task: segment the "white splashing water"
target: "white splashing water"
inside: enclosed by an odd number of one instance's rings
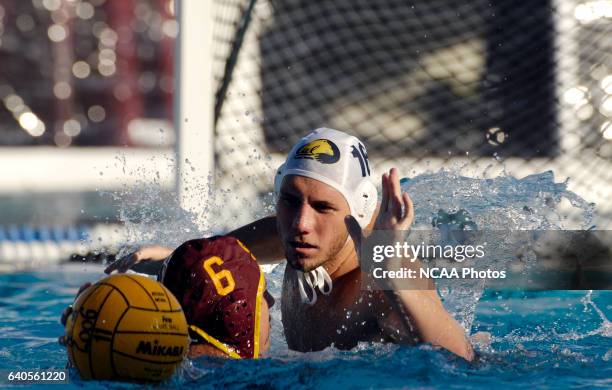
[[[600,327],[582,336],[581,338],[594,335],[600,335],[606,337],[612,337],[612,323],[606,316],[600,308],[593,302],[592,298],[593,290],[589,290],[585,296],[582,300],[582,302],[585,306],[585,308],[589,306],[596,312],[602,321]]]
[[[438,214],[441,209],[443,213],[455,213],[461,210],[465,210],[479,229],[504,231],[515,230],[543,230],[586,229],[591,226],[595,205],[587,202],[577,195],[567,190],[567,182],[556,184],[552,170],[518,179],[506,174],[492,179],[469,178],[461,175],[456,171],[441,170],[440,172],[424,174],[401,181],[402,190],[409,193],[415,206],[415,219],[413,229],[432,229],[432,221]],[[454,279],[452,288],[442,280],[437,284],[446,307],[464,327],[468,332],[473,322],[477,303],[484,290],[485,279],[464,279],[459,283]],[[491,257],[497,260],[504,258],[503,252],[499,252]],[[569,208],[564,204],[564,200],[569,201]]]
[[[189,239],[211,235],[201,223],[202,219],[200,214],[208,211],[206,203],[202,210],[186,210],[180,206],[178,192],[174,189],[163,188],[158,168],[164,165],[174,168],[176,164],[174,158],[168,157],[154,157],[148,167],[131,167],[126,161],[125,157],[118,156],[117,162],[128,176],[142,178],[137,182],[130,185],[125,185],[122,189],[114,191],[100,191],[101,195],[110,196],[118,205],[119,211],[117,217],[123,225],[123,233],[122,242],[126,245],[120,249],[118,255],[123,256],[138,247],[154,244],[174,248]],[[212,187],[206,183],[199,183],[189,182],[187,186],[193,186],[193,193],[208,194]]]
[[[422,174],[409,179],[402,179],[402,189],[410,194],[415,206],[415,221],[412,229],[431,229],[432,218],[441,210],[451,213],[463,209],[467,211],[477,226],[492,230],[535,230],[586,229],[590,227],[594,211],[594,204],[589,203],[567,189],[567,183],[555,183],[552,171],[517,179],[507,174],[493,179],[470,178],[459,175],[457,171],[442,170],[436,173]],[[201,224],[201,215],[196,212],[183,210],[178,203],[176,191],[162,191],[154,172],[139,172],[143,178],[141,185],[112,193],[113,198],[120,203],[120,219],[125,225],[128,247],[122,251],[121,256],[138,245],[157,244],[174,247],[189,239],[222,233],[212,220],[204,218],[205,226]],[[482,295],[484,287],[483,282],[478,280],[464,288],[444,289],[440,290],[447,308],[469,332],[473,321],[477,303]],[[190,183],[196,193],[208,194],[208,201],[199,213],[207,213],[223,206],[227,197],[236,195],[231,193],[212,193],[212,187],[207,183]],[[271,353],[289,353],[284,341],[280,315],[280,301],[271,309],[272,323],[272,340],[282,340],[271,345]],[[278,298],[282,283],[283,267],[279,267],[267,275],[268,285],[273,295]],[[261,211],[270,212],[274,207],[270,198],[261,204]],[[559,207],[566,199],[571,206],[561,211]],[[610,325],[606,318],[604,327],[609,333]],[[227,225],[218,220],[220,225]]]

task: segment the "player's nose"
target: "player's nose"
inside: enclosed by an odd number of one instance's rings
[[[294,215],[292,227],[301,234],[308,233],[312,230],[313,226],[314,218],[314,210],[306,204],[302,204],[296,211]]]

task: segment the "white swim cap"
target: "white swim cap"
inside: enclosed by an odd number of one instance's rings
[[[303,138],[291,149],[284,164],[280,166],[276,173],[274,182],[275,194],[279,194],[283,178],[287,175],[296,175],[308,177],[322,182],[331,186],[340,192],[346,200],[350,208],[351,214],[358,222],[363,229],[368,225],[376,208],[377,202],[377,192],[376,188],[370,179],[370,170],[367,153],[363,144],[355,137],[340,131],[327,128],[318,128]]]

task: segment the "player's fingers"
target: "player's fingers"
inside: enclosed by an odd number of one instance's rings
[[[58,343],[61,345],[66,346],[66,342],[65,335],[64,337],[63,335],[58,337]]]
[[[125,258],[119,266],[118,265],[117,272],[120,273],[124,273],[126,272],[136,264],[139,260],[139,253],[135,252]]]
[[[124,268],[126,263],[131,262],[132,257],[135,256],[135,253],[131,253],[117,260],[108,267],[107,268],[109,274],[114,271],[120,272],[121,273],[122,272],[122,268]]]
[[[104,271],[105,273],[109,274],[116,271],[120,273],[124,273],[133,266],[136,262],[138,251],[129,254],[117,260],[108,266]]]
[[[104,271],[106,274],[110,274],[117,269],[120,265],[124,258],[122,258],[116,260],[107,266],[104,270]]]
[[[389,201],[388,196],[388,188],[387,190],[388,177],[387,173],[383,173],[381,181],[382,191],[382,198],[380,210],[379,212],[382,213],[386,213],[388,208]]]
[[[404,215],[402,219],[403,228],[408,229],[412,223],[414,219],[414,208],[413,203],[410,197],[407,192],[406,194],[405,191],[402,195],[405,211]]]
[[[69,306],[63,310],[61,316],[60,321],[62,325],[65,325],[68,317],[72,312],[73,310],[72,306]]]
[[[393,167],[390,171],[389,176],[391,194],[398,199],[401,199],[401,189],[399,181],[399,174],[397,169]]]
[[[392,211],[393,215],[398,221],[402,219],[404,210],[404,202],[402,197],[400,194],[399,196],[394,193],[392,196],[391,205],[392,203]]]
[[[76,297],[78,297],[81,293],[92,285],[92,283],[91,282],[87,282],[80,286],[80,287],[75,298],[76,301]]]
[[[391,210],[394,216],[399,220],[402,218],[403,201],[399,181],[398,173],[396,168],[391,168],[389,175],[389,179],[388,188],[391,207]]]

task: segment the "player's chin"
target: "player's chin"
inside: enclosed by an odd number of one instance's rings
[[[305,256],[293,253],[288,256],[288,261],[292,268],[304,272],[308,272],[315,269],[320,265],[321,261],[316,257]]]

